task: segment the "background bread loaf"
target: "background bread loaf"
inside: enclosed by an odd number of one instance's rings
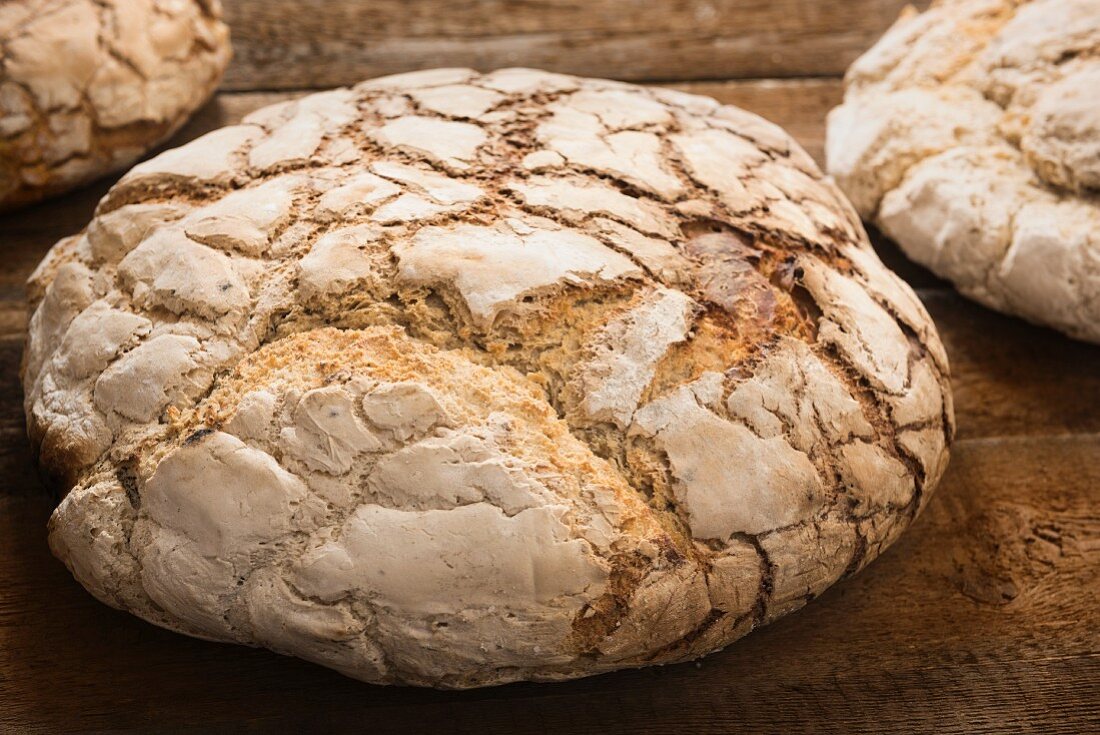
[[[168,138],[213,92],[230,58],[228,28],[220,21],[221,7],[217,0],[11,0],[0,7],[0,184],[0,210],[17,207],[72,188],[107,173],[128,166],[156,144]]]
[[[953,282],[962,293],[986,305],[1062,331],[1076,338],[1100,343],[1100,96],[1100,4],[1094,0],[955,0],[935,4],[925,14],[908,13],[848,71],[845,103],[829,114],[827,167],[864,217],[877,223],[911,258]]]

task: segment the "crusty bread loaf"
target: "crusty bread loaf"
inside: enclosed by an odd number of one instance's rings
[[[9,0],[0,5],[0,171],[0,210],[13,208],[67,190],[114,170],[123,169],[172,133],[208,98],[220,79],[230,57],[227,27],[220,21],[221,9],[217,0]]]
[[[200,637],[270,647],[373,681],[463,688],[523,679],[550,680],[700,656],[803,604],[879,554],[919,512],[943,472],[953,427],[946,357],[932,324],[915,295],[877,260],[854,212],[801,148],[773,124],[709,98],[533,71],[443,69],[385,78],[276,105],[135,167],[107,194],[86,232],[58,243],[30,281],[33,314],[24,370],[28,424],[45,469],[69,491],[51,520],[51,547],[93,595],[160,625]]]
[[[849,70],[844,104],[829,114],[827,150],[829,169],[863,216],[875,222],[915,260],[954,282],[961,292],[986,305],[1055,328],[1081,339],[1100,343],[1100,0],[947,0],[920,14],[909,12]]]

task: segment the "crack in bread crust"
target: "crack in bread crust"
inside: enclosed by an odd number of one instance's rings
[[[165,627],[298,655],[368,681],[454,687],[559,679],[704,655],[794,608],[874,558],[911,520],[942,474],[952,428],[946,359],[932,324],[912,292],[879,264],[853,211],[795,143],[769,122],[706,98],[534,71],[444,69],[384,78],[274,106],[135,167],[106,195],[86,232],[58,243],[30,281],[32,316],[23,371],[29,430],[45,468],[67,494],[51,520],[51,546],[95,596]]]

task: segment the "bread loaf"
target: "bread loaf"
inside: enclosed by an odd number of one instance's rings
[[[878,261],[851,207],[800,147],[776,125],[700,96],[527,70],[440,69],[380,79],[275,105],[133,168],[104,198],[86,231],[58,243],[30,280],[32,309],[24,374],[29,430],[45,470],[68,491],[50,522],[51,547],[95,597],[159,625],[203,638],[269,647],[372,682],[454,687],[564,678],[699,657],[800,606],[877,556],[923,508],[944,469],[953,428],[946,357],[933,325],[913,292]]]
[[[218,0],[9,0],[0,5],[0,191],[0,210],[13,208],[61,192],[128,165],[171,134],[208,98],[220,79],[230,57],[227,27],[220,21],[221,10]]]
[[[954,0],[936,3],[924,14],[909,12],[849,70],[844,104],[829,114],[827,149],[828,169],[862,214],[898,242],[910,257],[951,281],[964,294],[988,306],[1057,329],[1079,339],[1100,342],[1100,94],[1100,2],[1094,0]]]

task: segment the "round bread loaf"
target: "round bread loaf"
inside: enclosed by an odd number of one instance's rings
[[[129,164],[170,135],[208,98],[220,79],[230,57],[228,30],[220,20],[219,0],[7,0],[0,9],[0,211],[23,205],[67,190]]]
[[[952,427],[947,358],[919,300],[875,256],[855,214],[800,147],[770,122],[708,98],[527,70],[443,69],[389,77],[276,105],[135,167],[106,195],[86,232],[58,243],[30,281],[33,310],[24,373],[29,428],[45,469],[69,491],[51,519],[51,547],[94,596],[162,626],[204,638],[265,646],[374,682],[466,687],[525,679],[550,680],[700,656],[801,605],[878,555],[919,512],[944,470]]]
[[[953,0],[935,3],[926,13],[909,12],[849,70],[844,103],[828,116],[827,168],[861,213],[894,239],[911,258],[952,281],[963,294],[989,306],[1060,330],[1076,338],[1100,343],[1100,0]]]

